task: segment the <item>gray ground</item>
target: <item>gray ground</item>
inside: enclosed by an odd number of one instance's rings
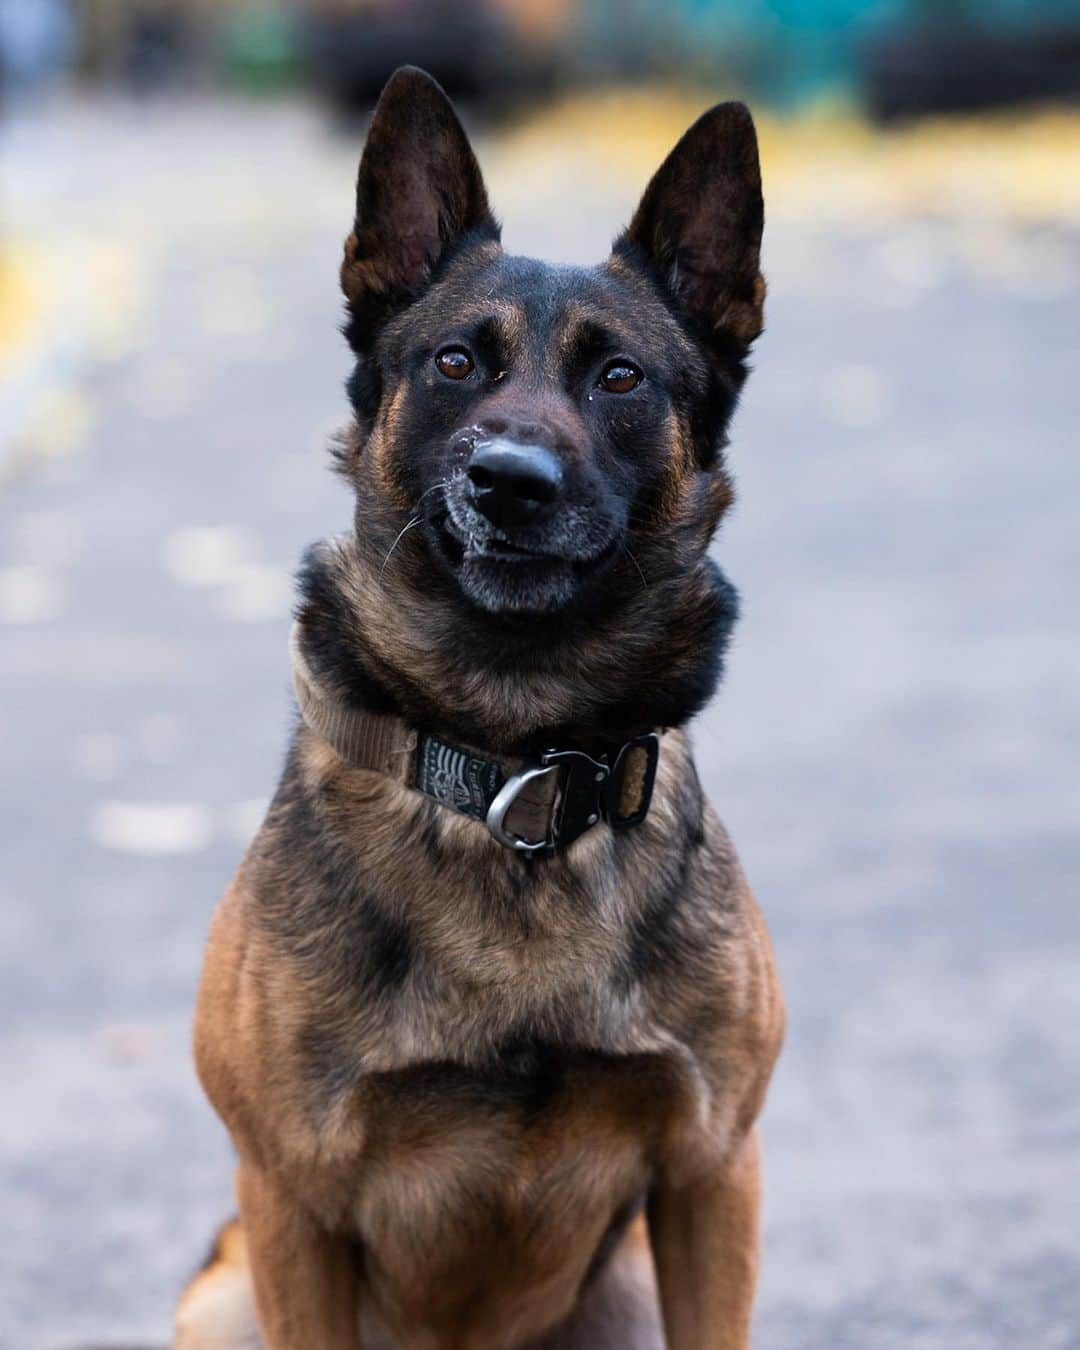
[[[767,1109],[767,1234],[756,1344],[763,1350],[1063,1350],[1080,1345],[1080,983],[1077,978],[1080,703],[1073,595],[1077,569],[1078,239],[1064,231],[994,233],[992,267],[979,221],[812,226],[777,205],[769,229],[770,324],[735,432],[740,502],[716,549],[746,601],[728,681],[695,733],[708,787],[734,834],[774,932],[790,1007],[790,1037]],[[289,570],[302,544],[348,523],[348,499],[326,470],[321,443],[344,408],[335,273],[355,154],[302,108],[61,108],[7,132],[4,148],[8,212],[58,257],[58,339],[6,410],[10,470],[0,496],[0,945],[1,1343],[5,1350],[53,1350],[85,1337],[164,1339],[173,1295],[229,1203],[229,1150],[189,1067],[188,1022],[207,917],[273,784],[290,718],[286,651]],[[598,256],[632,198],[599,175],[551,182],[496,154],[493,190],[512,247],[575,260]]]

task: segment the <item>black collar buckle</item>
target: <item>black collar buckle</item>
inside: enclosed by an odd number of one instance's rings
[[[508,778],[493,800],[486,816],[486,826],[494,838],[507,847],[530,856],[548,856],[568,846],[602,819],[618,830],[635,827],[645,819],[651,802],[659,756],[659,736],[650,731],[623,744],[610,764],[606,756],[598,759],[577,750],[548,749],[535,765],[527,766]],[[529,841],[507,829],[506,817],[525,785],[551,773],[558,776],[547,838]],[[633,810],[620,810],[626,775],[631,772],[640,774]]]

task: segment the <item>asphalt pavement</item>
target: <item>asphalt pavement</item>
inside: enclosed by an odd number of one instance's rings
[[[739,501],[715,548],[745,603],[726,683],[694,732],[707,787],[733,834],[775,936],[791,1027],[766,1113],[767,1245],[755,1341],[758,1350],[1073,1350],[1080,1345],[1080,780],[1080,664],[1075,590],[1080,566],[1080,219],[1042,222],[958,211],[839,215],[779,199],[768,224],[769,323],[732,437]],[[286,651],[291,570],[304,544],[349,525],[350,500],[329,471],[326,438],[345,413],[336,271],[360,140],[328,135],[319,111],[292,104],[58,104],[7,127],[1,145],[9,219],[41,260],[44,343],[26,370],[0,452],[0,1119],[0,1347],[57,1350],[80,1341],[165,1341],[172,1299],[230,1203],[230,1150],[190,1067],[189,1022],[207,919],[273,789],[292,715]],[[489,144],[491,190],[512,248],[572,261],[599,258],[653,165],[596,167],[556,148],[543,163],[500,141]]]

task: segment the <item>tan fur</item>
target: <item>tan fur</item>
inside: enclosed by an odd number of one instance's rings
[[[187,1287],[176,1309],[174,1350],[256,1350],[263,1345],[256,1321],[246,1242],[240,1223],[233,1220],[222,1229],[206,1264]]]
[[[393,449],[402,414],[405,392],[402,386],[388,396],[383,410],[363,448],[371,467],[371,471],[384,499],[406,510],[411,504],[408,494],[397,480],[395,459]]]
[[[751,290],[750,298],[733,298],[725,308],[717,323],[717,330],[728,333],[738,341],[748,347],[759,337],[764,328],[764,304],[767,288],[764,276],[759,273],[755,278]]]

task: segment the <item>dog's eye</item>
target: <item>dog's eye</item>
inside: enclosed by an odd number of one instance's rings
[[[465,378],[472,372],[474,365],[472,358],[463,348],[451,347],[440,351],[435,358],[435,363],[440,372],[449,379],[460,380]]]
[[[629,361],[617,359],[608,363],[601,374],[599,383],[602,388],[608,392],[620,394],[629,392],[639,385],[644,377],[642,372]]]

